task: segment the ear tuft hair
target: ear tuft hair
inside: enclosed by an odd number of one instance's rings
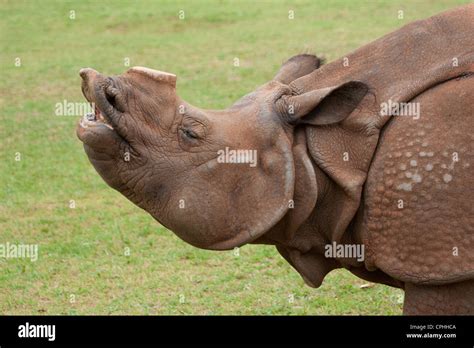
[[[314,69],[316,69],[323,65],[326,61],[326,58],[323,56],[318,56],[313,54],[307,53],[302,53],[297,55],[296,55],[287,60],[284,64],[291,62],[308,61],[312,60],[313,62]]]
[[[324,61],[320,58],[311,54],[300,54],[292,57],[282,64],[280,69],[274,78],[274,80],[278,81],[285,84],[289,84],[293,81],[301,77],[311,73],[315,70],[319,68]]]

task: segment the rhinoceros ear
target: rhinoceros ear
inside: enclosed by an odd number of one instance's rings
[[[343,120],[352,113],[352,112],[359,104],[368,92],[368,87],[364,83],[357,81],[352,81],[340,85],[314,90],[301,94],[293,96],[284,95],[276,102],[279,110],[290,124],[297,124],[301,123],[313,125],[327,125],[336,123]]]
[[[274,78],[274,80],[278,81],[285,84],[288,84],[295,80],[312,72],[320,67],[323,63],[323,59],[318,57],[314,55],[306,54],[301,54],[292,57],[284,63]]]
[[[164,82],[176,87],[176,82],[177,78],[174,74],[161,71],[152,69],[145,67],[136,66],[136,67],[129,68],[128,73],[136,73],[152,79],[159,82]]]

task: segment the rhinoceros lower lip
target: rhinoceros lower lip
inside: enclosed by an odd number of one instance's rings
[[[85,128],[99,126],[105,126],[110,129],[113,130],[112,126],[104,116],[96,104],[94,107],[94,113],[88,113],[84,115],[80,122],[81,127]]]

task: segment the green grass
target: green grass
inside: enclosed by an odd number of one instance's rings
[[[269,246],[244,246],[237,257],[233,252],[214,252],[199,250],[184,243],[119,194],[106,186],[89,163],[74,132],[78,117],[54,116],[55,104],[64,100],[82,102],[78,72],[81,67],[91,66],[109,75],[125,72],[124,59],[129,57],[131,66],[142,65],[178,74],[178,93],[190,103],[207,108],[223,108],[272,77],[282,62],[292,55],[303,52],[323,54],[330,61],[413,20],[425,17],[460,4],[465,1],[419,1],[409,2],[385,1],[231,2],[224,1],[152,2],[111,1],[72,2],[0,1],[1,27],[0,132],[1,136],[0,179],[0,243],[38,243],[40,255],[37,262],[21,259],[0,259],[0,314],[401,314],[401,291],[380,285],[361,289],[365,282],[342,270],[332,272],[318,290],[307,287],[296,272]],[[288,20],[288,10],[295,10],[295,19]],[[185,20],[178,19],[179,10],[185,10]],[[404,10],[404,20],[397,19],[398,10]],[[235,57],[240,59],[240,67],[232,66]],[[76,201],[76,209],[69,208],[69,200]],[[14,65],[17,56],[22,60],[20,68]],[[75,11],[75,20],[68,18],[71,10]],[[21,161],[15,161],[16,152],[21,153]],[[126,248],[130,248],[130,256],[125,255]]]

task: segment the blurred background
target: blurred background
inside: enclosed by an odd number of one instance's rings
[[[0,157],[0,243],[39,244],[39,260],[0,258],[0,314],[380,314],[401,315],[403,292],[381,285],[368,284],[343,269],[330,273],[319,290],[307,287],[297,273],[271,246],[249,245],[233,251],[217,252],[199,250],[187,245],[118,193],[107,186],[89,163],[74,131],[82,114],[57,115],[58,104],[83,102],[78,72],[81,67],[92,67],[108,75],[124,73],[129,67],[139,65],[174,73],[178,76],[177,93],[191,104],[206,108],[225,108],[237,99],[270,79],[286,59],[298,53],[316,53],[331,61],[405,24],[462,4],[467,1],[127,1],[0,1]]]

